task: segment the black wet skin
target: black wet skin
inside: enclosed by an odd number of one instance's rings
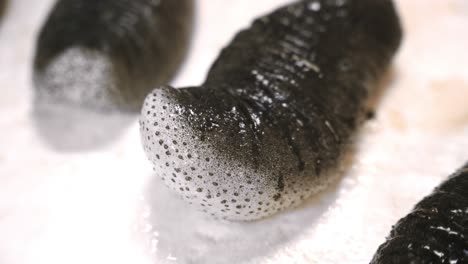
[[[466,165],[451,176],[434,190],[433,193],[426,197],[416,205],[412,212],[400,220],[393,228],[386,242],[380,246],[371,262],[373,264],[393,264],[402,263],[423,264],[430,263],[434,264],[443,263],[451,264],[456,263],[468,263],[468,162]]]
[[[242,176],[234,171],[219,176],[215,187],[203,188],[202,196],[220,192],[222,198],[227,194],[243,191],[248,200],[260,199],[262,206],[251,211],[249,203],[228,212],[217,212],[210,208],[202,210],[222,218],[245,220],[257,219],[297,204],[328,184],[336,171],[358,128],[367,115],[366,103],[376,88],[376,83],[385,72],[400,44],[402,32],[392,0],[315,0],[296,2],[278,9],[270,14],[255,20],[251,27],[238,33],[211,67],[206,80],[201,86],[182,89],[163,87],[147,97],[142,113],[141,124],[143,143],[149,159],[153,161],[157,173],[166,178],[171,176],[158,172],[165,168],[160,159],[166,151],[152,143],[167,139],[154,132],[151,116],[172,116],[185,125],[172,134],[176,137],[188,133],[198,142],[186,148],[187,152],[202,146],[212,151],[213,155],[202,159],[209,163],[206,169],[223,166],[236,166],[251,171]],[[176,159],[166,163],[179,170],[187,168],[187,173],[196,180],[189,169],[191,165]],[[155,106],[165,101],[171,105],[164,112],[155,111]],[[189,200],[195,199],[196,193],[183,192],[184,197]],[[158,119],[158,125],[164,127],[165,123]]]
[[[108,77],[116,87],[117,91],[113,91],[110,96],[111,106],[102,106],[90,100],[79,103],[87,107],[98,109],[115,108],[119,110],[135,112],[139,111],[145,96],[156,86],[168,82],[178,68],[186,52],[192,27],[193,4],[192,0],[101,0],[97,1],[89,0],[59,0],[53,8],[39,36],[34,64],[35,82],[38,96],[44,94],[53,98],[55,94],[59,94],[70,87],[56,87],[44,86],[40,82],[44,72],[52,61],[69,49],[78,47],[101,54],[107,58],[112,66],[112,74]],[[54,100],[61,104],[60,94]],[[46,100],[50,98],[36,98],[36,100]],[[70,75],[83,73],[70,72]],[[83,80],[87,77],[84,73]],[[68,75],[62,78],[70,78]]]

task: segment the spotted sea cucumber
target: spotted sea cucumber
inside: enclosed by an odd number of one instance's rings
[[[141,133],[144,149],[156,172],[168,186],[202,210],[218,218],[234,220],[256,220],[297,204],[326,187],[335,177],[337,168],[361,123],[366,117],[366,102],[375,89],[376,83],[386,70],[399,46],[402,32],[396,11],[391,0],[306,0],[291,3],[255,20],[251,27],[238,33],[213,64],[202,86],[177,89],[167,86],[155,89],[145,100],[140,120]]]

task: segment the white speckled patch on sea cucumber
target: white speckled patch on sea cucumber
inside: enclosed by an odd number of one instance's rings
[[[44,100],[46,104],[51,102],[56,103],[69,103],[79,105],[85,104],[106,109],[115,108],[112,95],[120,93],[114,83],[113,75],[115,75],[112,63],[109,58],[99,52],[88,49],[80,48],[70,48],[52,60],[47,68],[39,74],[35,74],[35,80],[38,87],[37,95],[40,100]]]

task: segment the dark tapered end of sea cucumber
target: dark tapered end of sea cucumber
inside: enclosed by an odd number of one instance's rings
[[[421,263],[468,263],[468,257],[468,167],[468,163],[452,175],[434,190],[433,193],[426,197],[417,204],[411,213],[401,219],[394,226],[386,242],[379,247],[371,262],[372,264]]]

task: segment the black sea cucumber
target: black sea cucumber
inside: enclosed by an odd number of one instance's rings
[[[433,193],[426,197],[416,205],[412,212],[400,220],[393,228],[386,242],[380,246],[371,263],[376,264],[410,263],[414,264],[437,263],[457,264],[468,263],[468,162],[464,167],[460,169],[434,190]]]
[[[402,32],[392,0],[306,0],[292,3],[254,21],[250,28],[240,32],[222,52],[210,70],[205,83],[198,87],[175,89],[167,86],[156,89],[146,98],[140,121],[143,146],[156,171],[166,184],[187,200],[213,216],[233,220],[252,220],[261,218],[295,205],[323,188],[333,179],[340,161],[359,125],[367,116],[366,102],[375,89],[376,82],[386,70],[400,43]]]
[[[124,111],[139,112],[145,96],[156,86],[167,82],[178,68],[186,51],[192,25],[192,0],[64,0],[59,0],[53,8],[39,35],[34,65],[34,81],[36,88],[36,103],[48,104],[52,103],[77,105],[92,109],[103,110],[116,109]]]

